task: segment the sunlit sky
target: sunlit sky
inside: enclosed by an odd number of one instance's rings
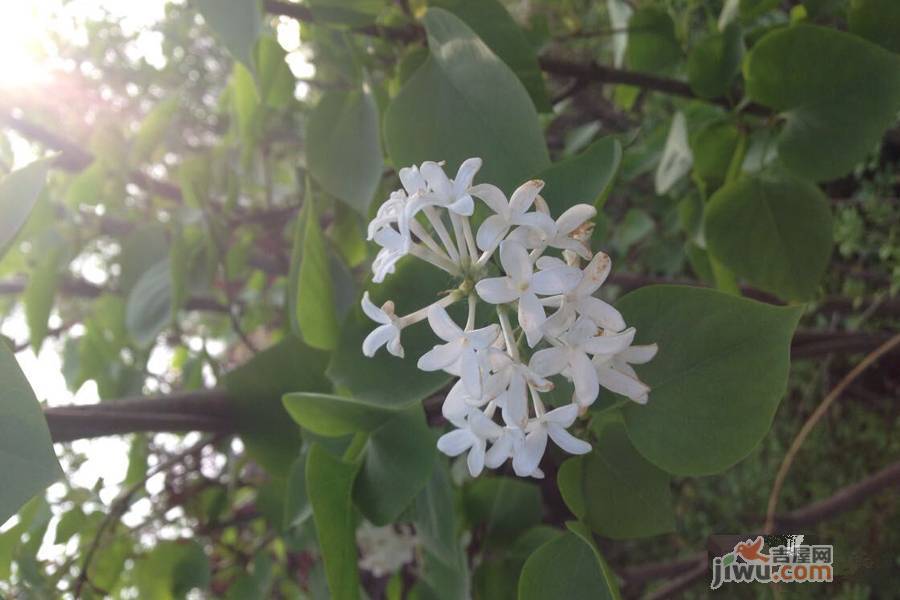
[[[51,32],[73,41],[84,41],[84,23],[107,16],[119,20],[125,34],[136,34],[136,42],[126,50],[131,59],[145,59],[151,66],[162,67],[165,60],[161,50],[162,36],[151,29],[164,15],[166,0],[41,0],[36,2],[10,1],[3,3],[0,25],[0,102],[5,93],[25,89],[39,90],[60,67]],[[38,398],[52,406],[95,403],[99,400],[96,386],[90,381],[74,394],[67,389],[62,372],[62,343],[48,338],[38,355],[30,349],[17,353],[16,357]],[[91,489],[101,478],[104,484],[100,496],[107,503],[114,499],[127,469],[128,439],[120,436],[74,442],[72,448],[88,459],[76,472],[67,471],[71,484]],[[294,20],[282,19],[277,26],[278,41],[289,52],[288,63],[297,77],[309,77],[313,69],[300,51],[299,28]],[[1,332],[19,343],[29,339],[22,308],[18,307],[2,324]],[[25,165],[37,156],[37,150],[23,139],[9,135],[14,148],[16,168]],[[162,349],[154,353],[148,369],[155,374],[167,370],[171,360],[170,350]],[[83,276],[90,280],[105,276],[102,272],[83,272]],[[57,484],[48,490],[51,497],[62,494],[61,486]],[[161,488],[161,480],[148,482],[148,489]],[[174,444],[178,443],[176,436],[162,436],[162,440]],[[59,316],[51,316],[51,327],[60,325]],[[305,93],[305,84],[298,84],[298,96]],[[0,532],[12,525],[12,521],[0,524]],[[139,505],[134,508],[141,513]]]

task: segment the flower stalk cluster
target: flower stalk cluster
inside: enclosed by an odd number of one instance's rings
[[[404,316],[397,316],[392,300],[376,307],[366,291],[361,302],[364,312],[379,325],[364,340],[363,353],[371,357],[383,346],[396,357],[405,357],[400,337],[404,328],[426,319],[441,342],[417,360],[422,371],[444,371],[458,377],[444,400],[441,413],[456,428],[438,439],[438,449],[453,457],[467,452],[468,470],[477,477],[485,467],[495,469],[511,459],[514,472],[521,477],[544,477],[539,466],[549,439],[569,454],[589,453],[591,446],[567,430],[595,402],[602,387],[642,404],[647,402],[650,389],[638,377],[631,365],[649,362],[657,352],[656,345],[633,345],[636,329],[628,327],[617,309],[594,296],[612,269],[610,258],[602,252],[592,253],[589,244],[596,208],[585,204],[574,205],[554,220],[541,194],[544,182],[533,179],[516,188],[509,200],[499,188],[488,183],[472,184],[482,160],[471,158],[462,163],[454,179],[448,177],[439,163],[428,162],[399,171],[403,189],[393,192],[369,225],[368,237],[382,247],[372,265],[375,283],[385,280],[400,259],[411,254],[460,279],[460,286],[430,305]],[[541,396],[553,390],[556,375],[570,380],[575,388],[570,403],[549,410]],[[475,319],[479,302],[490,304],[497,321],[478,328]],[[446,312],[449,305],[466,300],[468,311],[465,324],[460,325]],[[483,202],[491,213],[473,233],[475,198]]]

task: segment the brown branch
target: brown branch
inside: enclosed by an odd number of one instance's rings
[[[235,417],[229,396],[223,390],[208,390],[193,392],[177,393],[165,396],[154,396],[108,401],[92,405],[52,407],[43,410],[54,442],[64,442],[80,439],[140,432],[179,432],[196,431],[222,433],[232,433],[236,430]]]

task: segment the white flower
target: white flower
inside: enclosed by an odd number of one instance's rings
[[[501,331],[496,323],[480,329],[464,331],[453,321],[443,307],[435,304],[428,311],[428,321],[435,333],[448,343],[435,346],[418,360],[418,368],[426,371],[447,370],[452,373],[459,373],[469,393],[476,398],[482,395],[482,381],[481,364],[477,353],[489,347],[496,339]]]
[[[408,253],[409,245],[406,238],[392,228],[386,227],[376,232],[374,236],[375,241],[383,247],[378,253],[372,264],[373,276],[373,282],[381,284],[387,275],[394,273],[396,263]]]
[[[416,198],[411,200],[408,210],[408,218],[413,218],[418,211],[428,206],[433,206],[445,208],[452,213],[463,216],[471,216],[474,211],[474,202],[469,192],[473,180],[482,163],[481,158],[469,158],[460,165],[454,180],[449,179],[440,164],[432,161],[425,161],[420,168],[401,169],[400,178],[407,190],[416,189]]]
[[[636,373],[630,364],[643,364],[649,362],[656,355],[658,348],[656,344],[645,345],[631,346],[615,354],[599,354],[594,357],[593,362],[596,370],[599,383],[605,388],[616,393],[623,395],[640,404],[647,404],[650,387],[640,381]]]
[[[480,184],[471,188],[470,193],[484,201],[496,214],[489,216],[480,226],[476,235],[476,242],[479,248],[487,253],[493,251],[506,235],[513,225],[518,225],[536,228],[545,232],[544,235],[549,235],[555,230],[555,224],[548,215],[537,212],[528,212],[544,184],[541,180],[531,180],[517,188],[508,202],[502,191],[492,184]]]
[[[515,240],[532,249],[542,249],[549,247],[570,251],[587,260],[591,259],[592,253],[585,243],[573,235],[579,227],[596,216],[596,210],[593,206],[585,204],[578,204],[569,208],[556,220],[553,228],[549,231],[532,227],[519,227],[509,235],[508,240]]]
[[[546,413],[529,423],[522,449],[513,456],[513,466],[517,475],[526,476],[534,472],[537,468],[545,452],[548,436],[563,450],[571,454],[584,454],[591,451],[590,444],[571,435],[566,429],[573,424],[578,414],[578,406],[574,404],[569,404]]]
[[[465,421],[455,423],[459,428],[442,435],[437,442],[438,449],[449,456],[454,457],[459,455],[468,450],[467,463],[470,474],[474,477],[478,476],[483,469],[485,462],[486,441],[499,438],[503,432],[501,427],[478,409],[469,409]]]
[[[584,269],[582,278],[579,284],[565,294],[544,299],[542,303],[546,306],[558,306],[559,308],[546,322],[545,331],[553,335],[558,335],[570,327],[575,320],[576,314],[589,317],[598,327],[618,333],[626,328],[626,324],[620,312],[607,303],[592,295],[604,283],[611,269],[611,262],[609,256],[599,251]],[[541,268],[548,268],[566,265],[562,260],[552,257],[541,257],[536,264]]]
[[[481,298],[490,304],[502,304],[518,300],[518,316],[519,324],[525,332],[529,346],[534,347],[543,335],[541,329],[546,319],[544,309],[536,294],[551,295],[563,293],[573,288],[581,278],[581,272],[577,268],[564,266],[534,272],[532,263],[527,251],[520,243],[507,240],[500,244],[500,262],[507,276],[482,279],[476,285],[476,291]]]
[[[379,577],[395,572],[414,560],[414,552],[418,544],[416,537],[410,530],[410,526],[400,526],[390,525],[383,527],[376,527],[365,521],[356,531],[356,539],[360,552],[359,567]]]
[[[393,302],[388,300],[381,309],[371,302],[367,290],[362,297],[362,309],[368,317],[381,325],[371,332],[365,339],[362,347],[364,355],[368,357],[374,356],[378,349],[386,345],[388,351],[395,356],[403,358],[405,353],[400,340],[401,329],[396,325],[397,316],[395,316]]]
[[[597,369],[588,355],[599,354],[611,356],[628,348],[634,337],[635,331],[632,327],[623,332],[607,335],[596,335],[597,329],[593,323],[583,318],[578,320],[566,334],[560,338],[562,345],[537,351],[531,358],[531,368],[545,377],[564,372],[573,381],[575,389],[574,400],[581,406],[589,406],[595,401],[599,393],[600,384]]]
[[[485,386],[485,393],[480,396],[474,396],[469,393],[461,378],[451,388],[446,397],[442,405],[442,416],[452,423],[457,423],[463,420],[470,408],[482,406],[488,402],[487,393],[487,388],[490,387],[489,381]]]
[[[523,428],[528,422],[528,387],[532,387],[539,391],[546,392],[553,389],[553,384],[526,365],[513,359],[504,353],[499,353],[493,356],[492,365],[494,372],[488,379],[485,388],[491,390],[487,400],[493,400],[497,406],[501,407],[503,420],[509,425]]]

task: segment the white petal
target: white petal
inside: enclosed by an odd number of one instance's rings
[[[650,390],[648,386],[641,382],[606,365],[597,367],[598,380],[601,386],[611,391],[625,396],[631,399],[636,400],[648,394]]]
[[[596,209],[592,206],[587,204],[577,204],[568,209],[558,218],[556,222],[559,234],[563,235],[567,235],[573,231],[585,222],[595,217],[597,213]]]
[[[442,415],[450,422],[459,425],[464,420],[469,409],[468,403],[466,401],[468,395],[461,380],[456,382],[447,395],[442,406]]]
[[[492,420],[479,410],[474,409],[470,409],[468,419],[469,427],[478,438],[493,440],[503,434],[503,428]]]
[[[531,227],[521,226],[509,233],[506,239],[508,241],[513,241],[521,244],[527,248],[535,248],[542,247],[545,243],[548,237],[544,232],[535,229]]]
[[[440,305],[436,304],[430,307],[427,314],[429,324],[436,335],[447,342],[451,342],[460,339],[464,334],[462,329],[452,320],[444,307]]]
[[[538,466],[545,452],[547,443],[547,431],[545,427],[539,426],[533,431],[527,434],[525,441],[522,447],[515,455],[513,461],[514,470],[516,474],[523,477],[531,475]]]
[[[491,210],[500,215],[506,217],[508,214],[508,205],[506,197],[500,189],[491,184],[479,184],[469,188],[469,193],[485,202]]]
[[[374,241],[383,248],[395,251],[406,251],[407,247],[406,238],[392,228],[384,228],[375,233]]]
[[[514,430],[507,428],[501,436],[491,447],[486,454],[485,461],[485,465],[491,469],[495,469],[501,465],[512,455],[514,442],[514,436],[510,433]]]
[[[519,374],[517,374],[512,377],[509,388],[505,395],[505,400],[503,408],[503,418],[507,425],[523,428],[527,424],[528,416],[528,403],[526,387],[524,377]]]
[[[519,324],[525,332],[527,341],[530,347],[534,347],[539,342],[543,336],[542,327],[546,319],[546,317],[543,307],[534,293],[526,292],[520,296],[518,307],[518,316]]]
[[[474,202],[470,194],[463,194],[455,199],[452,203],[449,204],[447,208],[452,212],[462,216],[471,216],[474,212]]]
[[[599,326],[607,330],[618,332],[622,331],[627,327],[624,319],[619,311],[609,304],[599,299],[592,296],[588,296],[578,300],[577,309],[579,313],[588,317],[592,320]]]
[[[480,350],[488,348],[497,338],[501,331],[497,324],[492,324],[483,328],[470,331],[465,333],[466,337],[473,348]]]
[[[489,251],[494,249],[498,245],[509,230],[509,225],[502,215],[496,214],[488,217],[480,226],[476,234],[476,242],[479,248],[483,251]]]
[[[658,351],[658,347],[656,343],[648,345],[642,345],[632,346],[622,352],[621,356],[627,363],[636,364],[645,364],[654,358]]]
[[[441,436],[437,442],[437,448],[443,453],[449,456],[457,456],[474,445],[479,440],[469,429],[457,429]]]
[[[373,357],[377,350],[387,343],[393,338],[399,334],[397,328],[392,325],[381,325],[375,329],[364,339],[362,347],[363,354],[368,357]]]
[[[472,446],[467,457],[467,464],[469,472],[472,477],[477,477],[483,471],[485,459],[485,452],[486,444],[484,440],[479,439]]]
[[[575,351],[571,356],[570,373],[572,377],[575,389],[575,398],[580,406],[590,406],[596,399],[599,393],[599,383],[595,367],[586,354]]]
[[[450,196],[452,192],[452,186],[450,181],[443,169],[438,163],[431,161],[422,162],[420,169],[422,175],[428,184],[429,188],[437,194],[441,201],[446,201]]]
[[[371,302],[368,291],[365,291],[362,297],[361,305],[365,314],[372,320],[382,324],[387,324],[391,322],[390,317],[380,308]]]
[[[462,342],[464,341],[461,337],[459,341],[441,345],[436,345],[419,359],[417,365],[420,370],[427,371],[435,371],[447,368],[459,359],[462,348]]]
[[[533,266],[528,253],[524,246],[517,242],[508,239],[500,244],[500,261],[507,276],[517,285],[522,285],[531,280],[533,270]]]
[[[612,335],[606,335],[593,337],[582,344],[582,347],[588,352],[592,354],[615,354],[624,350],[629,347],[634,338],[635,332],[635,328],[629,328],[622,332]]]
[[[584,276],[577,289],[579,296],[589,296],[601,286],[607,278],[611,270],[611,260],[609,256],[602,252],[597,252],[584,270]]]
[[[541,376],[546,377],[558,374],[566,367],[567,363],[566,351],[561,348],[552,347],[537,351],[532,355],[529,365],[532,370]]]
[[[519,297],[520,292],[514,286],[509,276],[481,279],[476,285],[475,289],[479,296],[486,302],[493,304],[501,304],[510,302]]]
[[[554,256],[541,256],[535,263],[536,267],[541,270],[545,270],[555,268],[566,268],[570,266],[566,262],[559,258]]]
[[[405,353],[404,349],[401,344],[400,334],[398,329],[397,335],[388,342],[386,346],[388,352],[395,356],[399,358],[405,358]]]
[[[588,453],[591,449],[591,445],[585,441],[577,438],[572,435],[562,427],[554,423],[550,423],[547,428],[550,438],[563,450],[571,454],[577,455]]]
[[[569,237],[557,236],[551,240],[550,244],[552,247],[573,252],[585,260],[589,260],[592,258],[592,254],[587,245],[583,242]]]
[[[482,394],[481,372],[479,362],[473,349],[468,345],[462,350],[460,367],[461,377],[463,382],[469,395],[475,398],[481,398]]]
[[[566,330],[570,328],[575,320],[575,310],[573,306],[570,302],[565,302],[557,311],[546,320],[543,328],[546,333],[552,336],[558,337],[563,334]],[[542,299],[542,305],[548,306],[544,299]]]
[[[519,215],[513,215],[511,219],[511,224],[519,225],[530,229],[539,234],[539,237],[553,237],[556,233],[556,224],[547,214],[536,212],[531,212]]]
[[[579,407],[575,404],[569,404],[562,407],[557,408],[547,413],[543,416],[543,420],[548,423],[554,423],[566,428],[567,428],[573,424],[578,415]]]
[[[412,195],[421,190],[425,189],[427,185],[417,166],[401,168],[399,172],[399,176],[402,183],[408,194]]]
[[[527,212],[531,207],[539,193],[544,186],[544,182],[540,180],[530,180],[517,188],[513,193],[510,199],[510,211],[512,215],[521,215]]]
[[[466,193],[471,186],[474,177],[482,165],[482,160],[476,157],[472,157],[462,162],[456,174],[453,185],[455,195],[460,196]]]
[[[532,279],[532,288],[536,294],[549,295],[563,293],[572,289],[578,284],[582,277],[581,271],[574,267],[558,267],[542,270],[535,273]]]

